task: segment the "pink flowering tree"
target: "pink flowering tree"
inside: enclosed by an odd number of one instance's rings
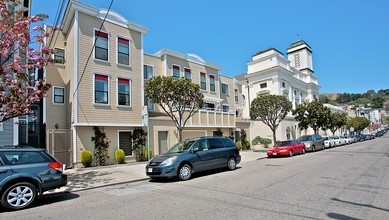
[[[35,70],[43,67],[49,62],[51,62],[51,56],[55,51],[49,48],[41,47],[39,51],[29,47],[32,43],[43,44],[44,39],[50,35],[50,31],[44,31],[40,25],[33,28],[32,33],[30,33],[30,24],[41,22],[48,16],[43,15],[39,15],[28,17],[23,16],[24,10],[19,7],[20,1],[0,0],[0,122],[16,117],[32,113],[31,104],[40,100],[50,88],[52,86],[46,83],[44,79],[36,80],[34,74]]]

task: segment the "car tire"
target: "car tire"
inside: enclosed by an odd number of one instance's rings
[[[181,166],[178,171],[178,178],[183,181],[185,181],[191,178],[192,172],[192,167],[187,164],[185,164]]]
[[[289,157],[292,157],[293,155],[293,151],[291,149],[289,152]]]
[[[227,166],[228,170],[235,170],[236,168],[236,164],[237,166],[235,158],[232,158],[231,156],[227,162]]]
[[[22,183],[17,183],[7,188],[4,192],[1,198],[1,202],[4,207],[8,209],[17,210],[25,208],[29,206],[35,199],[37,195],[37,193],[36,186],[28,182],[20,182]]]
[[[315,152],[316,150],[315,146],[313,144],[312,148],[312,152]]]
[[[304,148],[302,150],[302,154],[305,154],[306,152]]]
[[[325,146],[323,144],[322,146],[322,150],[325,150]]]

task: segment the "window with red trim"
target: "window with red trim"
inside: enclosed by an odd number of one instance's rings
[[[130,106],[131,105],[130,94],[130,79],[118,78],[118,105],[126,106]]]
[[[100,31],[95,30],[95,58],[103,60],[108,61],[108,34]]]
[[[235,103],[238,103],[238,89],[235,89]]]
[[[95,103],[102,104],[108,104],[108,76],[105,75],[95,74]]]
[[[191,70],[188,68],[184,68],[185,76],[185,78],[191,79]]]
[[[200,86],[201,90],[206,90],[206,74],[204,73],[200,73]]]
[[[176,65],[173,65],[173,69],[172,76],[175,78],[179,78],[180,76],[180,67]]]
[[[130,65],[130,58],[129,53],[130,55],[130,49],[129,44],[130,46],[130,41],[126,39],[118,37],[117,39],[118,41],[118,62],[119,64]]]

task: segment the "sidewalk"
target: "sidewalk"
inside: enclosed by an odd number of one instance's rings
[[[50,192],[72,192],[112,185],[123,183],[133,182],[145,180],[149,179],[145,172],[147,162],[136,162],[127,164],[113,165],[100,167],[82,168],[69,169],[64,171],[68,176],[68,182],[67,186],[61,188]],[[256,160],[267,156],[265,150],[258,151],[240,151],[241,159],[241,163],[243,163]]]

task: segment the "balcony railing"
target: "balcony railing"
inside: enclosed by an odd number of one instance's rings
[[[187,123],[188,128],[189,127],[235,127],[235,112],[230,110],[229,111],[225,111],[218,109],[209,108],[205,108],[198,111],[191,117]]]

